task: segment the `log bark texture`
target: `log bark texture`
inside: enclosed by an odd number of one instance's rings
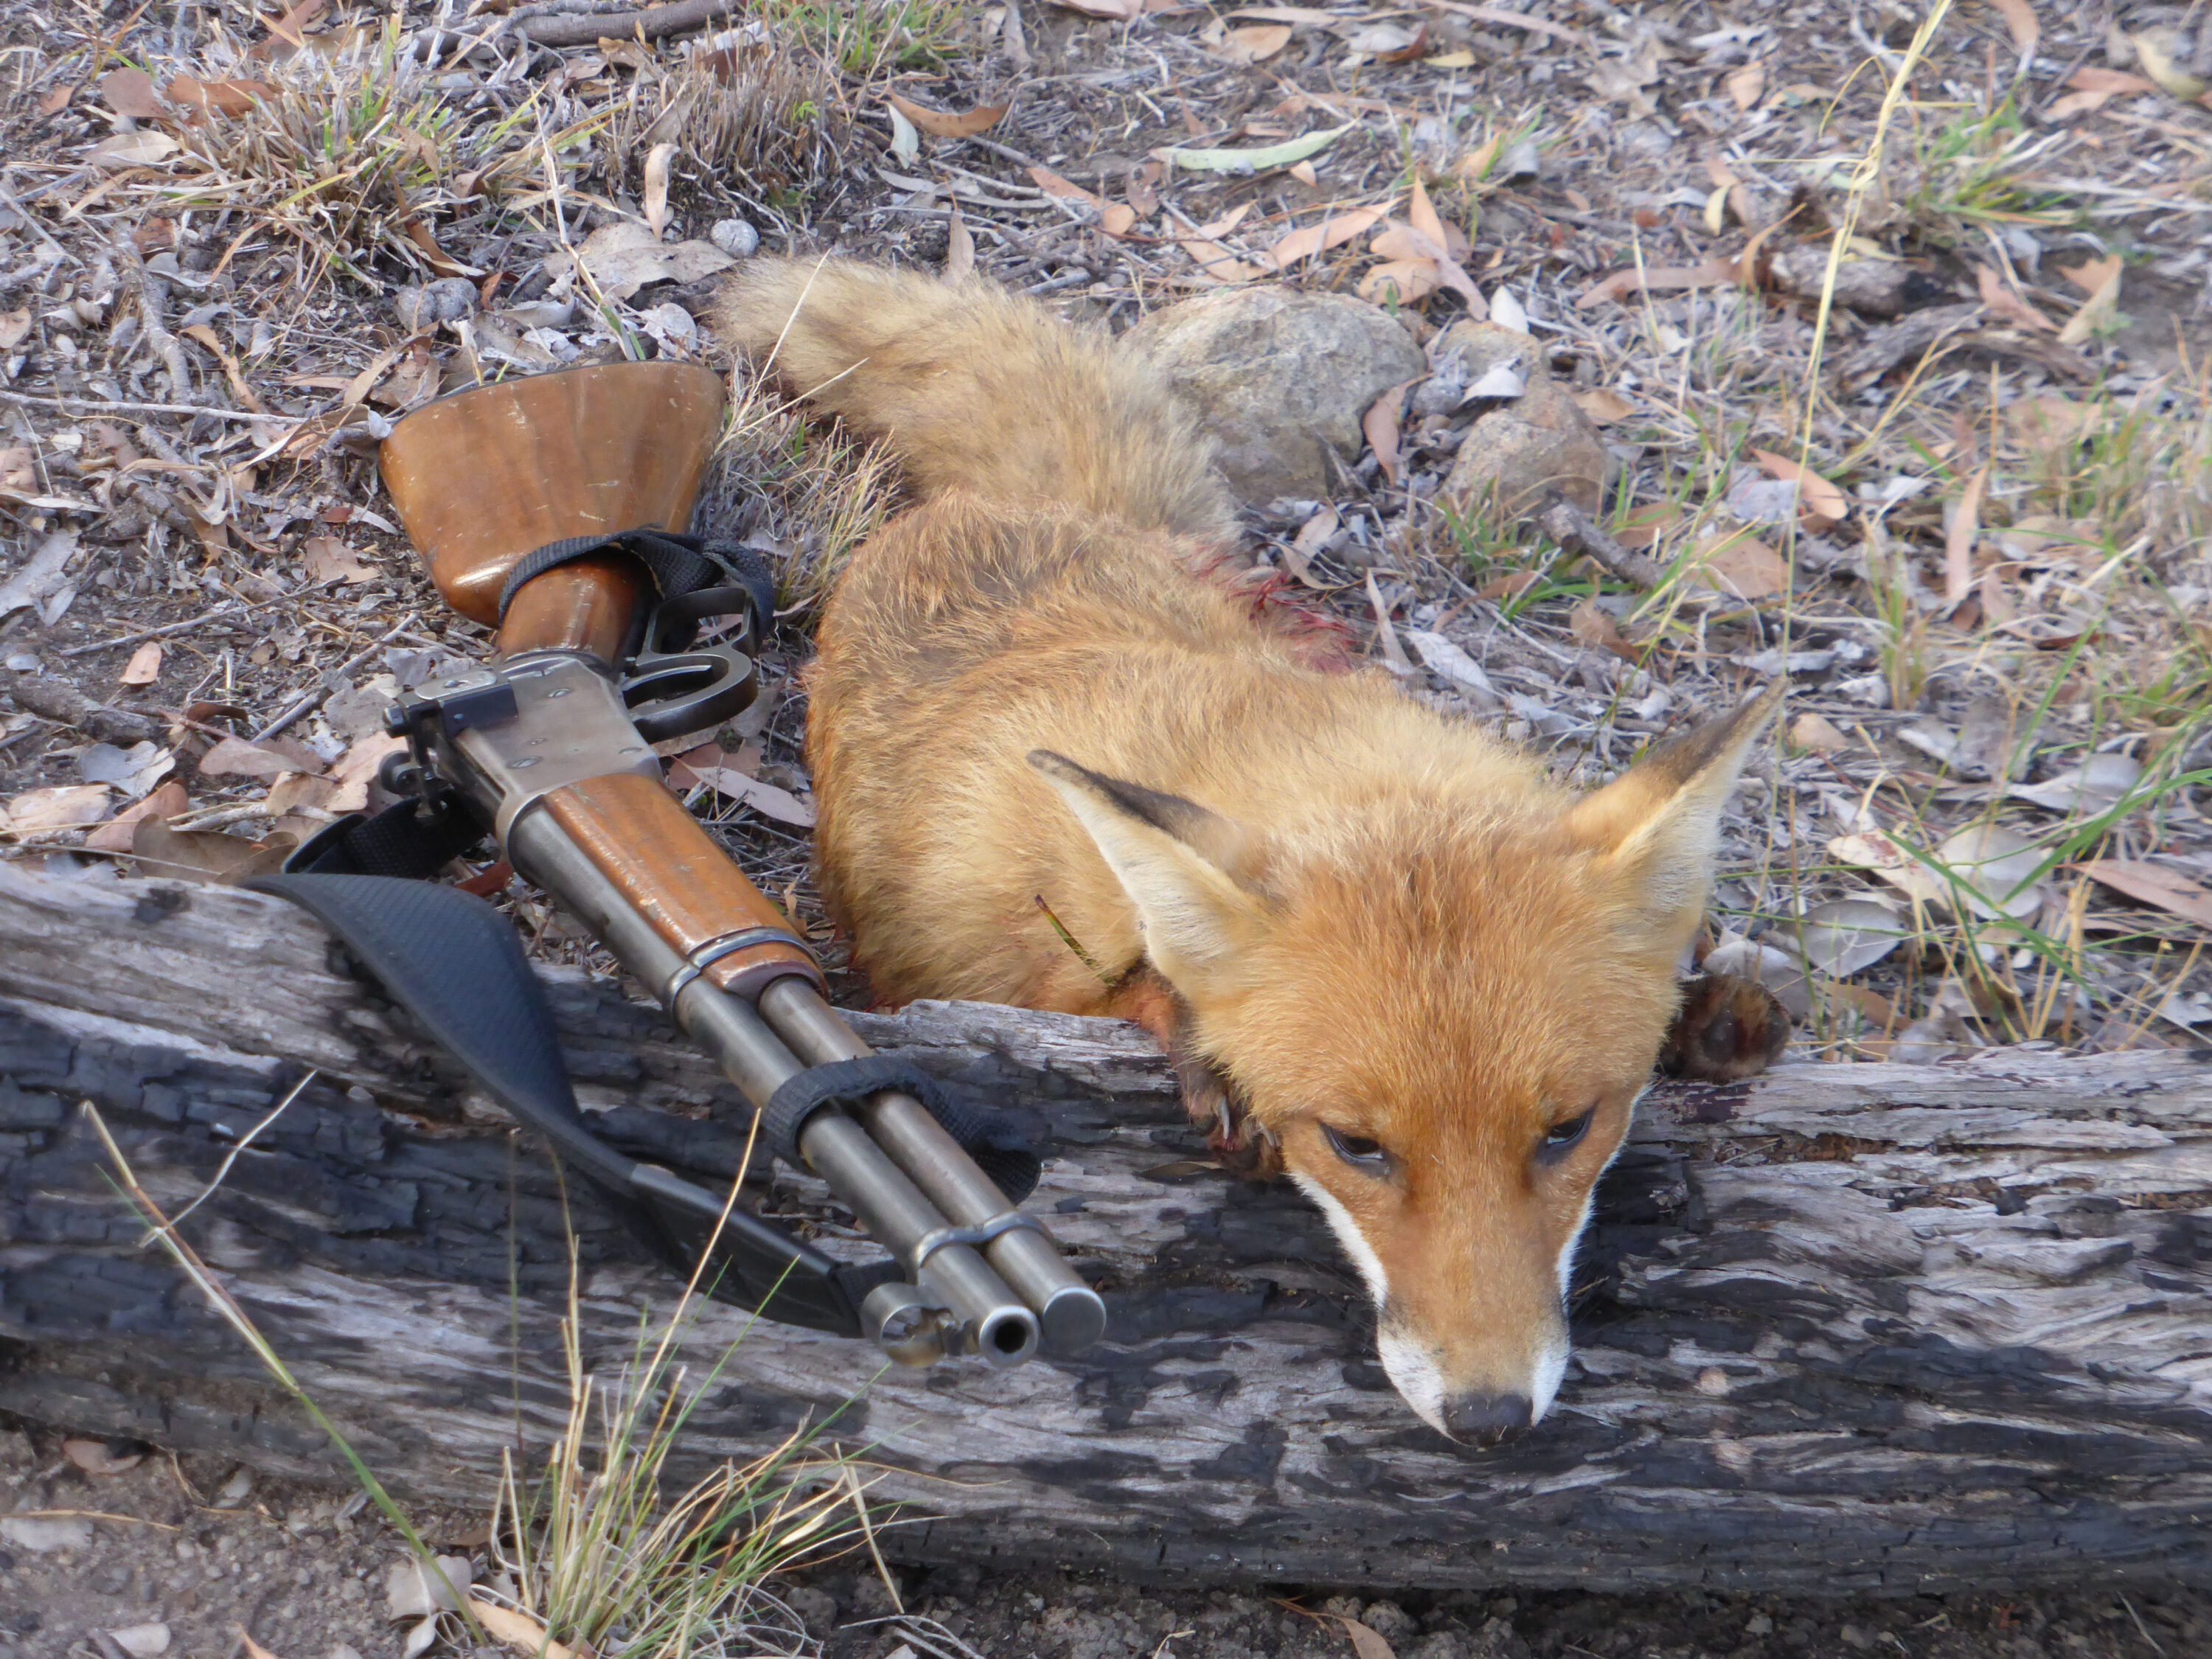
[[[1524,1443],[1486,1453],[1448,1445],[1402,1408],[1373,1358],[1371,1318],[1320,1218],[1291,1190],[1231,1183],[1206,1169],[1160,1059],[1130,1028],[978,1006],[920,1004],[896,1017],[854,1016],[867,1038],[1038,1115],[1058,1152],[1032,1202],[1109,1297],[1110,1339],[1089,1353],[1000,1374],[969,1362],[884,1376],[866,1346],[763,1323],[743,1336],[691,1422],[690,1467],[747,1450],[842,1405],[835,1432],[890,1471],[878,1492],[921,1518],[885,1537],[908,1559],[1087,1565],[1187,1579],[1416,1586],[1706,1587],[1859,1594],[2132,1577],[2212,1583],[2212,1050],[2069,1058],[2015,1050],[1941,1066],[1797,1066],[1731,1087],[1656,1089],[1610,1177],[1576,1279],[1577,1357],[1556,1412]],[[80,1102],[96,1103],[150,1188],[173,1211],[202,1192],[234,1141],[312,1066],[319,1074],[241,1157],[185,1229],[372,1465],[403,1492],[479,1499],[507,1446],[543,1443],[566,1406],[559,1337],[575,1238],[585,1352],[612,1367],[678,1288],[586,1194],[572,1188],[356,980],[302,912],[256,895],[148,881],[59,878],[0,865],[0,1407],[79,1431],[130,1432],[292,1473],[334,1474],[330,1450],[163,1258],[107,1184]],[[732,1133],[694,1167],[732,1166],[742,1127],[732,1093],[660,1020],[605,981],[548,975],[580,1090],[616,1139],[653,1146],[653,1109],[718,1110]],[[745,1322],[717,1306],[690,1327],[685,1358],[706,1376]]]

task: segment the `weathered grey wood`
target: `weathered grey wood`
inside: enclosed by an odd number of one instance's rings
[[[1448,1446],[1405,1413],[1372,1359],[1368,1316],[1334,1244],[1297,1194],[1187,1171],[1199,1147],[1146,1042],[1119,1025],[964,1005],[921,1005],[896,1017],[854,1016],[869,1040],[989,1087],[1048,1120],[1060,1154],[1034,1203],[1109,1296],[1113,1339],[1085,1356],[1000,1374],[963,1364],[884,1376],[861,1346],[757,1325],[693,1419],[692,1461],[740,1452],[856,1396],[837,1430],[893,1471],[878,1491],[939,1518],[890,1534],[911,1559],[1091,1563],[1193,1578],[1628,1588],[1659,1583],[1851,1593],[2124,1576],[2212,1582],[2212,1066],[2205,1052],[2066,1058],[2012,1051],[1964,1065],[1790,1068],[1731,1089],[1656,1091],[1613,1176],[1577,1280],[1577,1358],[1557,1412],[1528,1442],[1486,1454]],[[155,1192],[173,1206],[201,1191],[228,1143],[310,1064],[324,1070],[187,1226],[320,1400],[395,1484],[416,1493],[481,1497],[504,1446],[544,1438],[565,1401],[557,1331],[574,1227],[586,1353],[611,1367],[675,1290],[586,1194],[562,1197],[553,1171],[346,975],[303,915],[258,896],[154,883],[59,880],[0,866],[0,1407],[68,1426],[228,1449],[271,1468],[329,1473],[331,1458],[113,1198],[75,1106],[96,1101]],[[570,1060],[615,1132],[641,1133],[641,1109],[732,1101],[650,1011],[574,975],[551,980]],[[744,1321],[709,1307],[683,1341],[702,1376]]]

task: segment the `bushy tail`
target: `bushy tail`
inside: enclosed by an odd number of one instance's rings
[[[1211,447],[1195,422],[1156,373],[1102,336],[1069,327],[1036,305],[977,278],[951,285],[914,273],[838,260],[754,258],[727,278],[716,301],[715,323],[724,339],[775,370],[793,392],[893,449],[923,498],[957,487],[1008,503],[1048,498],[1142,526],[1213,540],[1234,534],[1231,501],[1208,465]]]

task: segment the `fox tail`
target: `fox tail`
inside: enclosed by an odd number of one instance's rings
[[[952,285],[919,274],[837,260],[763,258],[748,261],[726,280],[716,300],[714,324],[724,339],[775,371],[796,394],[893,451],[921,498],[958,489],[1003,503],[1057,501],[1134,525],[1211,541],[1234,535],[1232,502],[1210,465],[1210,442],[1163,380],[1102,334],[1069,327],[1039,307],[975,277]]]

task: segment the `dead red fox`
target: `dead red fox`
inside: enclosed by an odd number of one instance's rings
[[[720,306],[722,332],[815,404],[895,448],[919,502],[856,553],[823,618],[807,727],[823,891],[881,999],[964,998],[1142,1020],[1177,1060],[1193,1111],[1247,1167],[1284,1170],[1320,1205],[1377,1304],[1381,1360],[1407,1402],[1449,1437],[1488,1444],[1527,1428],[1553,1401],[1569,1352],[1562,1297],[1595,1180],[1619,1147],[1677,1005],[1674,965],[1702,912],[1720,808],[1776,695],[1668,744],[1608,786],[1581,796],[1557,786],[1534,759],[1409,699],[1293,613],[1265,611],[1212,574],[1234,526],[1203,433],[1139,361],[994,289],[846,264],[759,260],[741,269]]]

